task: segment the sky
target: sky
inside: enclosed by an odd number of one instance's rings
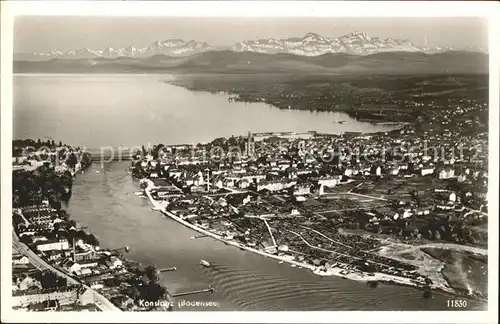
[[[14,53],[42,52],[57,48],[62,51],[84,48],[125,47],[129,46],[144,47],[156,41],[177,38],[187,41],[193,40],[206,42],[213,46],[231,45],[239,41],[263,38],[275,38],[302,37],[311,31],[325,37],[338,37],[354,31],[366,32],[369,36],[391,37],[407,39],[418,46],[424,46],[426,37],[428,47],[444,46],[461,47],[473,46],[487,48],[488,42],[487,32],[488,28],[486,19],[468,17],[450,18],[351,18],[342,17],[318,18],[259,18],[255,17],[237,18],[133,17],[90,17],[74,16],[70,17],[58,16],[19,16],[14,20]]]

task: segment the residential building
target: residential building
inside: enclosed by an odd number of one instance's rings
[[[60,264],[67,272],[72,273],[76,273],[80,270],[82,269],[81,265],[68,258],[66,259],[64,259]]]
[[[451,169],[444,169],[439,172],[439,179],[446,179],[453,178],[455,175],[455,170],[450,168]]]
[[[310,194],[311,192],[311,185],[309,184],[300,184],[302,185],[297,185],[294,189],[293,195],[303,195]]]
[[[24,255],[22,255],[18,257],[13,257],[12,260],[13,265],[26,265],[30,264],[30,261],[28,257]]]
[[[106,266],[113,270],[114,269],[119,268],[123,266],[123,262],[121,260],[114,256],[111,256],[109,260],[106,261]]]
[[[434,168],[430,167],[423,167],[421,170],[421,174],[422,176],[429,175],[434,173]]]
[[[38,244],[36,247],[38,251],[43,251],[60,250],[64,250],[69,249],[69,245],[67,240],[65,239],[59,239],[61,240],[53,241],[49,241]]]
[[[36,279],[30,276],[26,276],[19,284],[19,290],[24,291],[22,290],[27,290],[35,287],[41,289],[42,287],[41,282]]]

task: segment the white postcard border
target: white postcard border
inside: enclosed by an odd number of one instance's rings
[[[331,322],[354,323],[362,322],[371,323],[429,323],[433,322],[452,323],[494,323],[498,318],[498,147],[499,79],[500,39],[499,6],[497,2],[437,2],[408,1],[402,2],[345,2],[239,1],[216,2],[208,1],[193,2],[77,1],[72,2],[54,1],[16,1],[1,3],[1,108],[1,159],[2,227],[1,319],[6,322],[202,322],[289,322],[293,323],[312,322],[322,323]],[[13,311],[10,303],[11,289],[11,189],[12,99],[12,70],[13,20],[16,15],[77,15],[110,16],[209,16],[213,17],[236,16],[299,17],[303,16],[332,17],[467,17],[481,16],[489,18],[490,97],[489,160],[489,213],[494,216],[489,218],[489,264],[488,311],[440,311],[398,312],[386,311],[360,312],[356,311],[322,312],[247,312],[196,312],[146,313],[80,313],[76,312],[56,313],[26,313]]]

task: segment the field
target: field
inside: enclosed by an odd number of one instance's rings
[[[442,270],[442,276],[446,279],[450,286],[458,290],[478,292],[482,294],[485,298],[487,296],[488,280],[487,265],[487,256],[481,256],[466,252],[462,252],[433,248],[423,248],[422,251],[441,261],[445,264]]]
[[[430,278],[435,284],[439,284],[446,287],[446,281],[441,272],[443,266],[443,262],[425,253],[419,248],[408,245],[395,243],[391,240],[384,241],[384,246],[377,250],[377,254],[414,265],[419,269],[418,272]]]

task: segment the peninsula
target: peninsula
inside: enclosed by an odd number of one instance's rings
[[[422,102],[418,99],[408,100],[407,105],[422,106],[429,123],[408,123],[394,131],[369,134],[355,133],[332,134],[283,132],[251,134],[227,138],[219,138],[209,143],[194,145],[157,145],[138,151],[131,166],[132,174],[142,180],[141,186],[154,208],[187,227],[230,245],[311,270],[318,275],[333,275],[355,280],[362,280],[373,286],[380,282],[407,285],[422,289],[425,297],[433,289],[482,300],[486,299],[487,257],[487,164],[487,133],[478,131],[487,127],[487,105],[480,100],[458,99],[441,104]]]

